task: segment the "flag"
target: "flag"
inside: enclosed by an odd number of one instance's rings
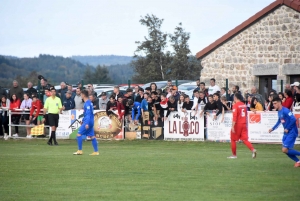
[[[43,135],[44,133],[44,124],[40,124],[42,125],[38,125],[32,128],[31,131],[31,135]]]

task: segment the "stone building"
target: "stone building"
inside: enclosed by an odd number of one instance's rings
[[[260,94],[266,95],[272,88],[277,91],[281,91],[281,80],[283,80],[283,86],[287,83],[293,83],[300,80],[300,0],[277,0],[226,34],[204,49],[197,53],[197,57],[200,61],[203,68],[201,72],[201,81],[208,83],[211,78],[216,78],[217,84],[221,87],[225,86],[225,81],[228,77],[230,87],[233,85],[239,85],[242,91],[248,90],[253,86],[258,86]]]

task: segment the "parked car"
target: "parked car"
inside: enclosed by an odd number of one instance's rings
[[[114,92],[114,90],[112,89],[107,89],[109,90],[103,89],[105,90],[101,91],[101,93],[98,93],[97,91],[98,97],[99,99],[101,96],[102,91],[103,92],[106,92],[107,97],[109,98]],[[121,93],[125,94],[126,92],[126,90],[120,90]]]
[[[153,82],[147,83],[144,85],[143,86],[144,90],[146,87],[150,87],[151,83],[155,83],[156,84],[158,89],[164,89],[167,85],[167,81],[156,81],[158,82]],[[180,85],[186,83],[193,82],[190,80],[178,80],[178,85]],[[176,80],[172,80],[172,84],[174,85],[176,84]]]
[[[178,86],[178,91],[181,92],[187,93],[188,91],[193,90],[196,88],[197,88],[196,82],[188,82],[190,83],[185,83]]]

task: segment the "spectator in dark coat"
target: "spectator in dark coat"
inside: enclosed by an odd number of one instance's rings
[[[29,96],[30,97],[32,97],[33,94],[37,94],[37,91],[34,87],[33,89],[33,85],[32,82],[28,82],[27,86],[28,88],[26,92]]]
[[[13,86],[14,87],[10,88],[9,93],[9,97],[10,97],[14,94],[18,97],[16,98],[22,101],[23,99],[24,92],[22,88],[19,86],[17,81],[15,79],[13,82]]]

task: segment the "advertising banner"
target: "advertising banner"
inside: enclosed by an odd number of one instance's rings
[[[198,114],[198,116],[193,116],[195,112],[188,111],[185,113],[171,112],[171,113],[168,118],[169,119],[164,122],[164,140],[170,140],[177,141],[175,140],[184,141],[204,141],[204,117],[200,118]]]
[[[96,138],[103,139],[123,139],[123,119],[119,121],[117,114],[109,117],[106,115],[106,111],[98,110],[94,110],[94,131]],[[83,118],[83,110],[71,110],[65,111],[59,117],[59,125],[57,129],[57,138],[66,139],[75,139],[78,132],[79,127],[81,126],[81,122]]]
[[[248,131],[249,141],[255,143],[282,143],[282,138],[284,130],[283,126],[281,125],[274,131],[270,133],[267,131],[275,125],[278,120],[278,113],[276,112],[258,112],[254,113],[252,112],[248,112]],[[296,141],[296,144],[300,144],[299,131],[299,125],[300,113],[294,113],[294,115],[297,121],[296,121],[298,129],[298,137]]]
[[[206,115],[207,123],[206,128],[207,126],[207,140],[209,141],[226,142],[230,142],[230,134],[232,123],[232,113],[230,112],[225,112],[224,115],[224,117],[221,113],[215,121],[214,118],[214,117],[216,113],[212,111],[209,111],[209,115]]]

